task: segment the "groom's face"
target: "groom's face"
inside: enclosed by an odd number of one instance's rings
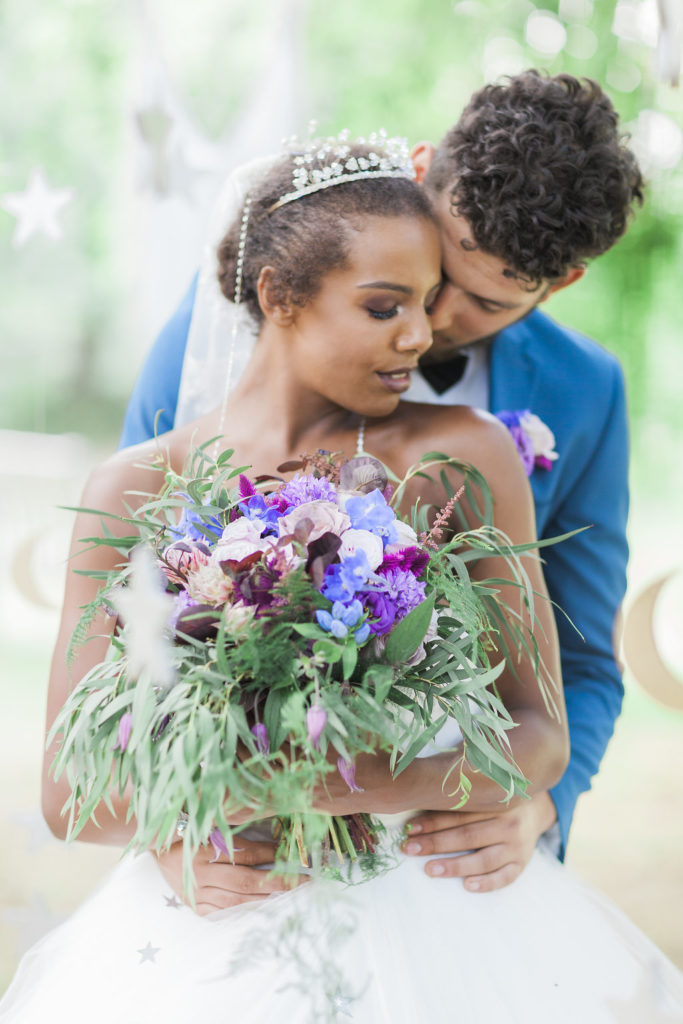
[[[443,286],[432,312],[433,346],[423,358],[425,362],[440,362],[453,356],[458,349],[472,342],[489,338],[526,315],[553,290],[545,282],[531,292],[525,284],[506,274],[506,267],[501,259],[474,247],[468,222],[451,211],[449,195],[447,191],[432,194],[439,222],[442,256]]]

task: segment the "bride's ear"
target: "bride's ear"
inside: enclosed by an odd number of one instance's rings
[[[257,285],[257,291],[260,307],[266,319],[281,327],[289,326],[293,322],[294,316],[294,310],[292,304],[282,299],[274,285],[275,269],[270,266],[266,266],[261,269]]]

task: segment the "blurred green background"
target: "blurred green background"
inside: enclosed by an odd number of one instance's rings
[[[45,679],[55,627],[66,522],[53,506],[75,501],[87,467],[116,445],[125,404],[144,354],[187,286],[200,257],[204,226],[221,178],[234,162],[273,149],[284,134],[304,131],[313,117],[323,132],[349,127],[355,135],[377,129],[437,141],[455,120],[471,92],[485,81],[532,66],[596,78],[611,96],[648,178],[647,202],[624,239],[572,288],[560,293],[545,307],[550,314],[597,339],[621,359],[627,378],[633,441],[632,593],[661,572],[683,568],[680,524],[683,405],[680,399],[683,243],[683,141],[680,91],[672,83],[681,46],[679,4],[670,0],[421,0],[257,0],[196,0],[192,5],[94,0],[2,0],[0,12],[0,241],[2,373],[0,377],[0,507],[9,556],[0,572],[1,697],[7,740],[0,749],[2,844],[0,851],[0,992],[10,976],[18,950],[56,914],[68,912],[115,855],[110,851],[63,849],[43,834],[36,813]],[[594,792],[583,799],[574,831],[572,861],[583,875],[602,886],[683,966],[683,935],[674,909],[683,896],[683,716],[658,705],[627,676],[626,708]],[[680,592],[672,588],[656,625],[664,656],[681,673]],[[45,183],[42,197],[28,185],[39,167]]]

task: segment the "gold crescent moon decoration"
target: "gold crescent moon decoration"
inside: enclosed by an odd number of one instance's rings
[[[658,578],[638,593],[626,612],[623,631],[623,655],[629,670],[642,688],[659,702],[672,709],[683,712],[683,682],[675,676],[663,659],[657,647],[654,625],[654,616],[658,598],[667,582],[676,574],[674,570]]]

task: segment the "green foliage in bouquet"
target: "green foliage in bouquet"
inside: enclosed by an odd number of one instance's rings
[[[511,756],[507,734],[514,724],[496,692],[496,677],[524,651],[533,658],[549,707],[553,698],[528,621],[534,621],[534,595],[520,558],[528,547],[514,546],[491,523],[491,497],[482,475],[437,452],[425,457],[392,492],[382,464],[364,455],[347,462],[323,452],[281,470],[304,469],[291,479],[249,479],[231,463],[231,449],[213,461],[205,446],[192,452],[181,476],[162,466],[164,487],[121,521],[131,529],[125,537],[114,535],[99,511],[102,533],[83,541],[115,548],[123,558],[116,571],[90,574],[103,582],[95,600],[85,608],[72,642],[71,657],[100,608],[117,617],[108,656],[76,684],[51,731],[62,738],[52,771],[66,774],[72,790],[64,810],[72,839],[103,803],[112,809],[111,793],[130,793],[129,814],[137,824],[131,846],[163,848],[182,834],[187,882],[196,850],[209,842],[229,856],[246,819],[276,818],[279,869],[291,870],[321,849],[352,857],[375,852],[380,827],[368,814],[333,818],[313,811],[331,773],[339,773],[352,791],[356,786],[354,768],[358,755],[389,751],[395,777],[405,770],[451,719],[459,726],[463,741],[444,786],[457,807],[468,798],[468,769],[484,773],[500,786],[502,799],[525,791],[526,781]],[[413,507],[410,526],[394,513],[412,476],[438,470],[450,500],[437,516],[427,507]],[[474,581],[469,570],[477,560],[495,555],[506,559],[520,592],[519,610],[502,607],[499,580]],[[478,528],[463,527],[440,544],[446,525],[455,521],[464,492],[483,520]],[[455,494],[447,473],[456,468],[466,481]]]

